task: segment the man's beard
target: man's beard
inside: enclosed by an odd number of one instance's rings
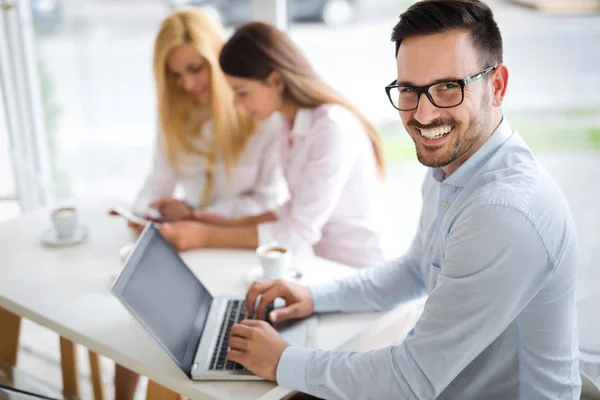
[[[439,168],[444,167],[452,163],[471,150],[476,143],[480,141],[485,132],[491,112],[491,107],[487,106],[487,101],[488,96],[484,94],[483,105],[478,114],[470,120],[466,131],[460,132],[463,124],[451,118],[443,118],[437,119],[426,125],[422,125],[413,119],[407,123],[407,127],[413,127],[421,129],[430,129],[442,126],[452,126],[452,131],[448,134],[452,136],[452,142],[439,146],[426,146],[419,142],[417,137],[414,139],[418,161],[425,166],[435,168]],[[440,148],[450,146],[444,154],[434,157],[433,153]],[[421,135],[418,131],[416,135]]]

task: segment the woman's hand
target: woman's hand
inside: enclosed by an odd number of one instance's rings
[[[155,201],[149,205],[149,207],[158,210],[161,215],[162,219],[166,221],[177,221],[187,219],[192,215],[192,211],[183,201],[170,197],[164,197]]]
[[[180,251],[183,251],[192,249],[205,247],[207,242],[208,232],[207,226],[197,221],[187,220],[161,224],[159,229],[162,235]]]
[[[127,226],[134,231],[137,235],[141,234],[141,233],[145,227],[145,225],[141,225],[136,223],[129,220],[127,222]]]

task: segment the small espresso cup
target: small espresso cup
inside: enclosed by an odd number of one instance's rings
[[[62,238],[66,238],[71,237],[74,235],[78,225],[78,214],[76,208],[72,207],[62,207],[56,209],[52,211],[51,216],[51,220],[55,231],[58,237]]]
[[[267,280],[279,279],[287,276],[291,261],[291,250],[281,245],[272,244],[270,245],[263,245],[257,248],[256,252],[263,271],[263,278]]]

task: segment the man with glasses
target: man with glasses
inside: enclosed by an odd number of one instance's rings
[[[539,165],[519,134],[511,129],[501,110],[510,74],[502,61],[502,37],[489,7],[479,0],[425,0],[410,7],[401,17],[391,36],[396,45],[397,79],[385,89],[415,144],[418,160],[431,168],[422,187],[423,207],[417,234],[406,255],[337,282],[306,287],[280,281],[254,283],[247,295],[247,304],[253,305],[258,295],[262,295],[258,316],[276,296],[286,299],[286,308],[270,312],[271,321],[305,317],[314,312],[356,311],[386,308],[428,293],[426,306],[411,335],[400,345],[364,353],[311,350],[290,347],[264,321],[246,321],[232,328],[229,357],[264,378],[277,381],[279,385],[324,398],[367,399],[579,399],[578,342],[574,303],[575,278],[579,262],[577,236],[570,212],[561,190]]]

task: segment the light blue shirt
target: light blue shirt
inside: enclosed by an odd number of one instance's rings
[[[311,287],[316,312],[353,311],[389,308],[401,302],[428,294],[424,311],[411,334],[402,344],[364,353],[305,349],[289,347],[282,354],[277,370],[277,382],[281,386],[328,399],[553,399],[579,399],[578,341],[574,297],[576,274],[579,264],[579,251],[575,227],[566,201],[560,189],[538,163],[522,139],[504,120],[483,146],[447,179],[441,169],[431,169],[423,184],[423,207],[417,234],[406,255],[377,267],[366,269],[344,280]]]

